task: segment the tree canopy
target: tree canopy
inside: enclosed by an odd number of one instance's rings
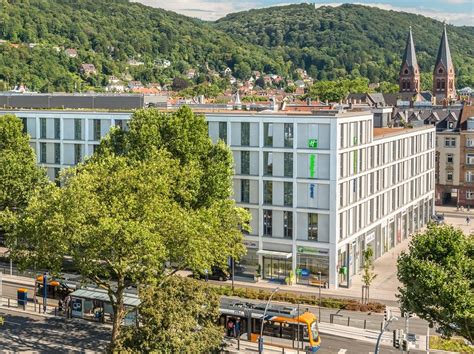
[[[15,116],[7,114],[0,118],[0,211],[5,210],[7,208],[14,211],[19,211],[25,208],[30,197],[36,188],[47,183],[46,175],[44,170],[37,166],[36,156],[29,144],[29,136],[23,132],[23,125],[21,120]]]
[[[454,334],[462,336],[472,343],[474,338],[474,239],[463,234],[462,231],[452,226],[440,226],[430,225],[426,231],[415,236],[410,243],[408,252],[403,252],[398,260],[398,277],[403,285],[400,289],[400,298],[402,310],[413,312],[431,324],[436,324],[445,335],[450,336]]]
[[[432,73],[443,28],[443,24],[439,21],[426,17],[405,12],[389,11],[367,6],[348,4],[335,7],[331,6],[317,7],[310,3],[256,9],[229,14],[216,22],[216,27],[235,38],[272,50],[273,55],[283,57],[284,62],[291,62],[292,67],[304,68],[312,76],[319,80],[335,80],[341,78],[352,78],[360,76],[367,78],[372,82],[386,81],[395,83],[399,72],[409,26],[412,26],[418,61],[421,71],[429,76],[429,80],[422,80],[421,85],[428,84],[427,89],[432,89]],[[448,25],[449,42],[457,77],[457,87],[474,86],[474,49],[471,44],[474,40],[474,27],[470,26],[461,27]]]
[[[219,309],[219,297],[213,288],[208,286],[204,283],[175,276],[170,278],[159,287],[154,286],[148,287],[140,291],[141,303],[139,307],[138,327],[130,327],[125,329],[120,340],[122,349],[137,352],[180,353],[190,352],[201,353],[209,353],[219,349],[222,340],[223,330],[217,323],[220,314]]]
[[[114,312],[111,348],[116,348],[125,311],[123,299],[125,289],[132,285],[140,286],[161,285],[174,273],[185,268],[201,272],[215,265],[225,265],[230,257],[239,258],[245,251],[242,241],[241,227],[248,228],[248,213],[236,206],[230,198],[232,169],[232,156],[228,147],[221,143],[213,145],[208,136],[206,122],[202,116],[196,116],[186,107],[177,112],[164,115],[153,109],[137,111],[132,118],[129,131],[113,130],[102,143],[98,153],[86,162],[68,170],[61,177],[62,187],[50,184],[34,194],[24,212],[19,216],[7,211],[3,215],[6,225],[8,247],[12,248],[12,257],[23,267],[35,267],[60,273],[65,255],[71,257],[74,266],[84,278],[107,291]]]
[[[194,69],[197,75],[191,81],[200,85],[203,75],[220,72],[229,67],[236,78],[246,80],[254,70],[297,78],[296,68],[305,69],[310,76],[318,80],[365,77],[371,82],[396,82],[402,58],[408,27],[412,25],[418,60],[421,68],[423,88],[432,89],[431,75],[442,31],[442,22],[418,15],[349,4],[336,7],[320,7],[316,9],[313,4],[303,4],[265,8],[231,14],[215,22],[206,22],[126,0],[79,0],[72,2],[68,0],[42,0],[12,1],[2,0],[0,4],[0,38],[9,42],[0,46],[0,88],[25,83],[30,89],[43,92],[99,89],[107,84],[107,77],[113,75],[122,79],[131,77],[144,83],[157,82],[165,84],[177,77],[183,77],[189,69]],[[457,77],[457,87],[474,86],[474,27],[465,26],[461,27],[449,26],[448,31],[451,50]],[[85,75],[80,72],[81,63],[95,64],[97,75]],[[76,49],[78,56],[71,58],[63,51],[68,48]]]

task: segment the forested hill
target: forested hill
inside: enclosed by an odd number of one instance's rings
[[[291,60],[295,66],[305,68],[311,76],[315,76],[319,79],[332,79],[349,74],[367,76],[371,82],[395,80],[398,74],[409,26],[412,26],[418,61],[422,72],[426,73],[424,83],[431,87],[431,82],[427,82],[433,68],[442,32],[443,24],[433,19],[418,15],[401,12],[388,11],[372,7],[348,4],[337,7],[315,7],[309,4],[301,4],[259,9],[231,14],[217,21],[216,27],[233,36],[251,43],[282,52],[286,60]],[[474,86],[474,27],[462,27],[448,26],[448,36],[454,63],[457,73],[457,86]]]
[[[275,60],[265,54],[263,49],[235,40],[205,22],[160,9],[153,8],[123,0],[0,0],[0,38],[21,46],[0,45],[0,78],[12,85],[21,82],[29,85],[31,89],[42,91],[60,90],[69,91],[84,85],[84,81],[93,86],[105,85],[106,76],[114,74],[119,77],[128,71],[134,79],[146,82],[161,81],[185,72],[190,68],[204,71],[207,64],[211,70],[219,71],[228,67],[240,66],[250,74],[250,70],[282,71],[283,63],[275,64]],[[81,63],[93,63],[99,75],[85,79],[78,74]],[[66,48],[78,49],[78,58],[70,58],[63,53]],[[164,60],[170,60],[171,67],[163,70],[159,64]],[[130,67],[126,62],[132,59],[146,64]],[[32,49],[28,47],[29,43],[38,44]]]
[[[420,66],[427,78],[421,82],[429,87],[430,75],[442,29],[440,22],[420,16],[353,5],[315,9],[313,5],[295,5],[254,10],[233,14],[213,23],[197,20],[171,12],[121,0],[0,0],[0,91],[24,82],[30,89],[43,92],[83,90],[105,86],[109,76],[113,75],[125,81],[139,80],[146,84],[150,82],[168,83],[176,77],[185,75],[191,68],[198,73],[192,80],[196,84],[208,81],[216,82],[215,75],[229,66],[238,79],[247,79],[253,70],[294,77],[296,68],[305,68],[311,76],[319,79],[364,76],[373,81],[395,81],[403,52],[408,26],[412,24]],[[458,87],[474,84],[474,27],[448,27],[451,49],[458,76]],[[92,76],[80,72],[83,63],[94,64],[96,71]],[[77,57],[72,57],[64,51],[69,48],[77,49]]]

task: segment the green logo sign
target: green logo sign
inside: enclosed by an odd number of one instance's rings
[[[312,154],[313,155],[310,155],[309,167],[310,171],[310,178],[314,178],[315,174],[315,168],[316,160],[316,156]]]
[[[308,142],[308,147],[311,148],[317,148],[318,146],[318,140],[316,139],[309,139]]]

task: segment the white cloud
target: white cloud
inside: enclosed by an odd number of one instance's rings
[[[139,2],[146,5],[172,11],[192,17],[195,17],[206,20],[216,20],[230,13],[247,10],[253,8],[258,7],[258,3],[251,1],[230,1],[208,0],[173,0],[169,1],[163,0],[130,0],[134,2]]]
[[[235,0],[233,1],[227,0],[132,0],[130,1],[139,2],[146,5],[176,12],[192,17],[200,18],[206,20],[216,20],[230,13],[256,8],[262,8],[262,0],[245,0],[241,1]],[[373,3],[351,2],[351,3],[375,7],[387,10],[401,11],[418,14],[429,17],[455,25],[473,25],[473,16],[472,12],[462,13],[453,12],[449,13],[422,7],[399,7],[383,3]],[[339,6],[349,1],[341,2],[325,2],[316,0],[316,7],[325,6]],[[467,3],[474,0],[445,0],[452,4],[458,4]],[[290,0],[284,4],[280,3],[278,6],[287,5],[291,3],[297,3],[297,0],[293,1]]]
[[[466,25],[473,26],[473,13],[448,13],[431,9],[420,7],[419,8],[413,7],[399,7],[388,4],[380,3],[366,3],[350,2],[356,4],[375,7],[386,10],[391,10],[395,11],[413,13],[433,18],[440,21],[445,21],[448,23],[455,25]],[[343,4],[343,2],[329,2],[327,3],[317,3],[315,7],[328,6],[339,6]],[[465,0],[447,0],[453,3],[455,2],[460,3]]]

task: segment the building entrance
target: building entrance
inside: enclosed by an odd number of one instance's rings
[[[268,279],[273,280],[284,282],[286,277],[288,277],[290,272],[292,268],[292,263],[291,259],[278,258],[274,257],[263,257],[263,273],[264,279]]]

